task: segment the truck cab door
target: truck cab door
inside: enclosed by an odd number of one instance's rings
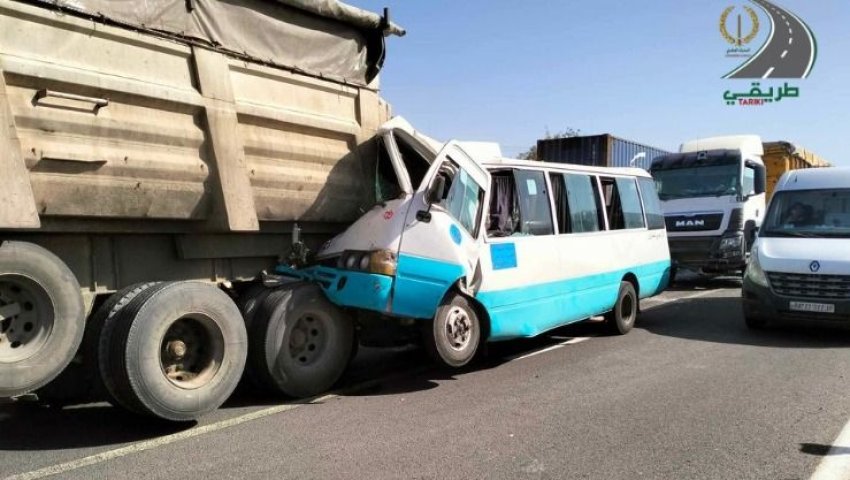
[[[465,152],[456,141],[447,143],[439,153],[414,194],[402,234],[392,311],[398,315],[416,318],[432,318],[445,294],[456,282],[466,294],[474,295],[480,275],[479,259],[484,223],[484,210],[489,200],[490,176],[486,169]],[[428,199],[429,193],[441,181],[446,184],[439,198]]]

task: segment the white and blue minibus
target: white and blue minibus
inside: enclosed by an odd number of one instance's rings
[[[668,285],[670,258],[663,215],[652,177],[642,169],[590,167],[498,158],[497,150],[480,144],[438,143],[417,133],[398,117],[380,129],[376,189],[380,202],[342,233],[320,248],[314,265],[296,270],[282,265],[277,272],[318,283],[327,300],[305,296],[281,310],[280,319],[295,331],[299,316],[310,319],[311,324],[300,331],[294,344],[283,327],[265,358],[272,358],[279,349],[281,375],[288,383],[324,370],[322,355],[308,354],[332,345],[345,345],[350,334],[359,336],[361,344],[392,344],[419,336],[436,359],[455,368],[470,362],[482,342],[532,337],[548,330],[605,313],[610,330],[623,335],[632,328],[639,309],[639,300],[660,293]],[[350,355],[346,351],[336,354],[338,365],[326,368],[341,372]],[[324,343],[308,350],[312,338],[325,338]]]

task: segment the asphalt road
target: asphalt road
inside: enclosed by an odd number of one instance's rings
[[[740,68],[726,77],[736,79],[781,78],[803,78],[807,77],[813,65],[816,48],[813,35],[808,26],[792,13],[777,6],[765,0],[752,0],[757,4],[771,17],[773,25],[773,32],[767,45]]]
[[[97,479],[195,478],[212,479],[437,478],[750,479],[808,479],[823,461],[850,455],[850,444],[832,445],[850,416],[849,387],[850,331],[791,325],[754,333],[745,328],[739,310],[739,284],[732,280],[708,283],[688,283],[643,303],[644,311],[635,330],[625,336],[605,336],[598,323],[588,322],[563,328],[541,339],[493,345],[486,358],[462,372],[446,372],[426,365],[419,350],[362,351],[337,394],[309,402],[283,404],[280,400],[239,395],[198,425],[176,426],[140,419],[101,404],[55,410],[26,405],[0,407],[0,477],[29,478]]]

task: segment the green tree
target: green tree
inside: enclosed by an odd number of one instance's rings
[[[569,127],[562,131],[553,133],[547,128],[543,139],[551,139],[568,138],[580,136],[580,130]],[[538,160],[537,149],[536,143],[526,151],[519,154],[517,158],[527,160]]]

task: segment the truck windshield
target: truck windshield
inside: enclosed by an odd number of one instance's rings
[[[829,189],[827,190],[811,190],[785,191],[776,193],[772,200],[765,224],[760,235],[767,237],[827,237],[850,238],[850,189]]]
[[[686,198],[731,195],[738,193],[739,168],[738,164],[727,164],[725,165],[703,165],[690,167],[670,169],[653,170],[652,174],[655,180],[660,200],[665,200],[677,198]]]

